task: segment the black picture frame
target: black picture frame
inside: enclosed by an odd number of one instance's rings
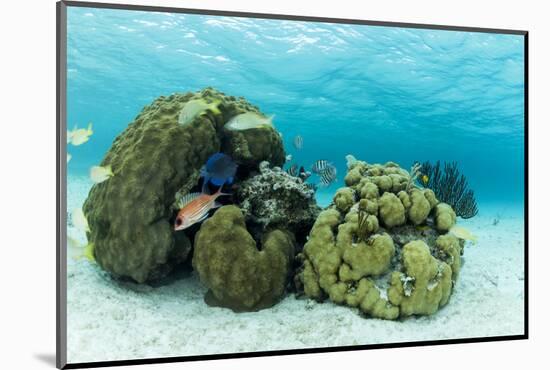
[[[56,73],[57,77],[56,111],[57,115],[56,194],[57,204],[56,225],[57,231],[56,272],[56,322],[57,326],[56,341],[56,366],[61,369],[69,369],[148,364],[255,357],[347,351],[387,348],[409,347],[469,343],[521,340],[529,339],[529,271],[528,267],[529,225],[528,215],[529,205],[528,183],[529,165],[528,112],[529,92],[528,66],[529,62],[529,31],[518,30],[423,24],[306,16],[197,9],[74,1],[60,1],[56,3],[57,51]],[[120,360],[79,363],[67,363],[66,353],[67,339],[67,296],[67,262],[66,243],[67,203],[66,205],[67,189],[66,150],[65,146],[67,125],[66,118],[67,56],[66,52],[67,28],[67,7],[80,7],[191,14],[302,21],[424,29],[520,35],[524,37],[524,208],[524,333],[519,335],[438,340],[330,347],[311,348],[235,353]]]

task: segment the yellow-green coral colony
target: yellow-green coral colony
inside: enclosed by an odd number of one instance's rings
[[[387,319],[432,314],[449,302],[454,285],[459,275],[465,240],[475,241],[475,237],[465,229],[456,227],[456,215],[452,207],[438,201],[432,190],[415,186],[420,168],[414,167],[408,172],[395,163],[372,164],[347,156],[348,171],[345,177],[346,186],[336,191],[332,205],[321,211],[315,202],[314,193],[301,179],[282,170],[286,157],[281,137],[267,117],[244,99],[227,96],[211,88],[198,92],[160,97],[144,109],[117,139],[95,171],[97,179],[81,211],[73,214],[87,235],[90,244],[86,256],[97,261],[100,267],[116,276],[131,278],[140,283],[164,277],[177,265],[187,260],[193,248],[192,266],[207,289],[206,303],[230,308],[236,311],[253,311],[274,305],[288,292],[289,282],[293,280],[295,292],[318,301],[326,300],[356,308],[366,316]],[[200,179],[204,177],[204,164],[216,152],[235,161],[239,171],[235,176],[233,197],[215,212],[206,213],[188,228],[174,228],[178,200],[202,189]],[[203,182],[202,191],[208,191],[208,185]]]
[[[303,262],[296,279],[302,285],[305,296],[321,301],[328,298],[332,302],[358,308],[364,315],[385,319],[392,319],[414,315],[426,315],[434,313],[448,302],[460,270],[464,239],[469,237],[462,229],[456,229],[464,235],[463,240],[448,232],[456,224],[456,216],[451,206],[438,202],[432,190],[419,188],[414,185],[414,173],[410,173],[391,161],[385,164],[371,164],[348,157],[348,172],[345,178],[346,187],[337,190],[331,206],[320,214],[311,231],[300,258]]]

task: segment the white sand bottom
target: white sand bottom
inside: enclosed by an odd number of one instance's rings
[[[482,203],[480,214],[473,219],[459,221],[479,237],[478,245],[466,247],[460,278],[448,305],[430,317],[413,317],[398,321],[387,321],[361,317],[356,310],[326,302],[321,304],[289,295],[274,307],[253,313],[235,313],[228,309],[207,306],[202,299],[206,291],[195,274],[179,273],[165,285],[157,287],[115,281],[95,265],[83,260],[68,263],[68,359],[69,363],[162,357],[322,347],[511,335],[523,334],[524,321],[524,236],[521,209],[494,205],[485,207]],[[90,185],[86,178],[70,177],[68,193],[69,210],[80,206],[87,195]],[[68,234],[82,239],[83,235],[71,227]],[[493,220],[499,212],[503,213],[498,224],[493,226]]]

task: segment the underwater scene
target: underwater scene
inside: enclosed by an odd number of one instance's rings
[[[524,334],[524,35],[189,14],[67,7],[67,352],[69,363],[299,349],[518,335]]]

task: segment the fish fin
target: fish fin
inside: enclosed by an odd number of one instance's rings
[[[214,102],[209,105],[209,108],[212,112],[213,113],[217,115],[221,114],[221,112],[218,107],[219,103],[220,102]]]
[[[194,193],[189,193],[183,196],[178,200],[177,204],[178,208],[182,208],[201,195],[203,193],[199,193],[198,192]]]
[[[216,200],[213,205],[213,208],[218,208],[224,205],[218,202]]]
[[[267,120],[270,125],[273,126],[273,121],[275,117],[275,114],[271,115],[267,118],[269,119]]]
[[[207,173],[205,170],[203,178],[202,193],[207,193],[208,189],[208,183],[210,182],[210,178]]]
[[[95,262],[94,249],[95,246],[94,243],[91,243],[87,244],[84,250],[83,257],[87,258],[90,262]]]
[[[93,134],[92,126],[92,122],[89,122],[88,125],[87,130],[89,135]]]
[[[233,195],[229,193],[223,193],[222,191],[223,185],[219,187],[219,189],[212,195],[215,196],[217,198],[218,196],[229,195]]]

